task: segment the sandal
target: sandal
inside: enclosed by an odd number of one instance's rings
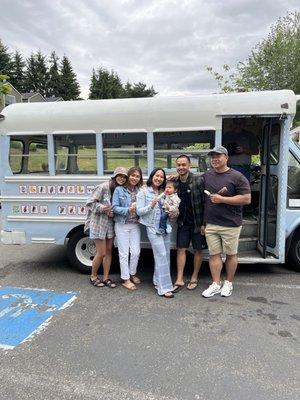
[[[174,298],[174,294],[172,292],[168,292],[162,295],[161,296],[169,299],[170,298]]]
[[[111,288],[115,288],[117,286],[115,282],[110,279],[107,279],[103,281],[103,284],[107,287]]]
[[[182,290],[185,285],[184,283],[182,284],[174,284],[172,292],[174,293],[178,293],[181,289]]]
[[[92,279],[91,277],[90,279],[90,283],[95,287],[104,287],[105,285],[103,281],[98,278]]]
[[[137,287],[132,283],[133,284],[129,286],[128,284],[124,283],[122,283],[122,286],[131,291],[137,290]]]
[[[190,281],[187,286],[188,291],[189,290],[193,290],[197,288],[196,287],[198,286],[198,280],[193,280],[195,281]]]
[[[134,275],[130,277],[130,280],[135,284],[140,284],[141,282],[140,278],[139,278],[135,275]]]

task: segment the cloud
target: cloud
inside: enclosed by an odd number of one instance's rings
[[[118,0],[54,0],[50,2],[38,0],[2,0],[0,18],[1,38],[11,51],[17,49],[27,58],[32,51],[40,50],[47,55],[54,49],[61,58],[65,53],[70,59],[82,89],[82,96],[87,97],[90,78],[93,68],[103,67],[115,70],[124,82],[128,80],[132,82],[141,81],[153,86],[161,94],[192,94],[210,90],[215,91],[218,87],[205,69],[206,64],[216,68],[225,63],[235,65],[246,58],[255,44],[266,36],[270,27],[280,16],[284,16],[288,10],[296,9],[298,3],[294,0],[288,0],[284,3],[278,0],[214,0],[207,2],[200,0]]]

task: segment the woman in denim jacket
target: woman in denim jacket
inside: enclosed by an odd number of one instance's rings
[[[166,176],[164,170],[160,168],[156,168],[151,173],[147,182],[147,187],[139,191],[137,198],[137,213],[140,217],[140,223],[146,226],[147,234],[152,247],[155,262],[153,280],[154,285],[157,290],[158,294],[167,298],[171,298],[175,295],[172,293],[173,287],[170,274],[170,233],[165,233],[161,234],[159,230],[159,224],[162,207],[162,199],[158,196],[164,188],[166,180]]]
[[[143,182],[142,177],[142,170],[138,167],[131,167],[128,172],[128,178],[127,182],[124,186],[120,186],[116,188],[113,195],[112,204],[114,214],[115,230],[119,255],[121,274],[121,279],[124,281],[122,285],[129,290],[133,290],[137,289],[136,284],[140,284],[140,280],[136,275],[137,268],[140,252],[140,228],[137,214],[136,213],[136,199],[139,188],[141,187]],[[130,254],[130,261],[129,258],[129,252]]]

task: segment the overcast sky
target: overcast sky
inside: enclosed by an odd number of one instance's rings
[[[242,61],[250,54],[252,48],[268,34],[271,25],[280,17],[299,8],[299,0],[156,0],[0,0],[0,37],[13,53],[17,48],[25,57],[39,49],[48,56],[54,49],[60,58],[65,54],[69,57],[81,87],[83,97],[87,98],[92,68],[104,67],[115,70],[124,82],[128,80],[132,82],[141,81],[153,86],[162,95],[193,94],[217,91],[217,85],[204,67],[208,65],[217,68],[226,63],[233,66]]]

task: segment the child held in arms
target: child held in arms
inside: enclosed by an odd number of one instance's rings
[[[177,182],[168,180],[166,183],[165,189],[163,193],[158,196],[160,197],[159,204],[162,210],[159,225],[159,229],[158,233],[162,234],[166,233],[170,233],[172,229],[169,223],[169,214],[170,212],[175,216],[179,214],[179,205],[181,201],[177,194],[177,190],[178,186]]]

